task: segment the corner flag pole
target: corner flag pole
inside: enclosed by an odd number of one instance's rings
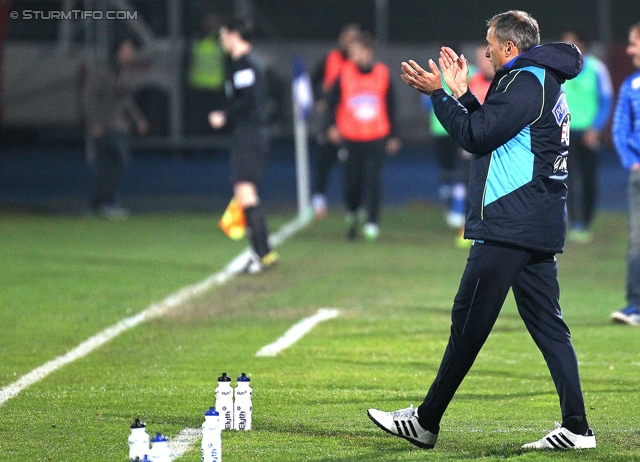
[[[295,58],[293,65],[294,78],[292,84],[293,117],[295,146],[297,186],[298,214],[302,217],[306,216],[310,210],[310,175],[308,141],[308,128],[307,119],[313,105],[313,98],[309,76],[305,69],[304,63],[301,58]]]

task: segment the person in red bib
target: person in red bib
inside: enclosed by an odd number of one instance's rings
[[[394,99],[388,68],[385,64],[374,61],[375,49],[373,36],[363,32],[352,44],[349,50],[350,61],[345,63],[328,98],[329,110],[332,121],[327,131],[327,138],[334,144],[344,143],[347,153],[343,164],[345,205],[347,212],[348,239],[356,239],[361,224],[364,237],[370,241],[377,240],[380,231],[378,223],[381,198],[381,174],[385,153],[393,155],[397,153],[401,145],[400,141],[394,134]],[[358,218],[358,212],[364,204],[366,213],[363,224]]]
[[[352,23],[343,26],[339,35],[337,46],[328,53],[313,73],[312,80],[315,96],[317,112],[324,117],[327,110],[327,96],[331,91],[344,65],[348,60],[348,49],[361,32],[360,24]],[[313,188],[312,203],[315,219],[323,219],[327,213],[327,201],[326,197],[329,178],[332,169],[339,159],[340,144],[335,144],[326,138],[326,126],[323,126],[317,140],[319,148],[315,164],[315,169],[312,187]]]

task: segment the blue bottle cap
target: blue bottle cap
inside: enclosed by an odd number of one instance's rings
[[[215,409],[214,407],[210,407],[210,409],[205,412],[205,416],[219,416],[219,414]]]
[[[139,418],[136,418],[134,422],[131,424],[130,428],[134,429],[137,428],[146,428],[146,427],[145,423],[142,423]]]
[[[225,373],[224,371],[220,377],[218,377],[218,382],[230,382],[231,380],[231,378],[227,375],[226,371]]]
[[[240,382],[250,382],[250,378],[245,375],[247,374],[243,373],[242,373],[240,377],[238,377],[237,381]]]
[[[158,432],[152,439],[152,443],[161,442],[167,442],[167,440],[162,434]]]

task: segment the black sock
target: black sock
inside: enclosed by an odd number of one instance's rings
[[[247,231],[251,240],[253,249],[258,255],[261,259],[271,251],[268,243],[268,236],[265,217],[263,210],[260,204],[244,209],[247,226]]]
[[[432,424],[426,421],[426,415],[421,415],[420,416],[420,412],[419,407],[416,411],[418,415],[418,421],[420,425],[423,429],[428,431],[436,435],[440,434],[439,433],[440,428],[439,424]],[[423,411],[423,414],[427,413]]]
[[[585,415],[574,415],[563,417],[562,422],[562,426],[566,428],[573,433],[579,435],[586,435],[589,429],[589,426]]]

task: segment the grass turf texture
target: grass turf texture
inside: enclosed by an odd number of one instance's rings
[[[173,439],[183,428],[199,428],[206,409],[213,404],[216,378],[223,370],[236,378],[243,371],[251,375],[254,392],[253,431],[223,433],[224,461],[501,460],[639,460],[640,422],[638,411],[639,329],[611,324],[607,316],[624,304],[626,216],[602,213],[598,217],[592,245],[569,244],[559,259],[563,309],[577,349],[590,421],[596,432],[599,448],[590,451],[533,453],[520,451],[521,444],[541,438],[560,417],[556,394],[542,357],[526,332],[510,295],[490,338],[446,413],[436,450],[426,452],[379,430],[366,417],[367,407],[393,410],[420,402],[434,376],[448,338],[449,311],[468,252],[453,247],[454,233],[443,226],[440,210],[420,205],[384,211],[381,238],[375,244],[345,241],[343,217],[337,213],[313,224],[279,248],[283,260],[275,270],[254,277],[240,276],[160,318],[126,332],[93,353],[53,373],[0,407],[0,460],[126,460],[128,427],[136,416],[147,422],[149,434],[160,432]],[[112,324],[223,268],[246,244],[231,241],[217,229],[216,217],[201,215],[137,216],[119,223],[76,217],[59,218],[5,214],[0,221],[0,322],[0,385],[4,386]],[[298,343],[274,358],[255,358],[257,350],[281,336],[292,324],[324,307],[340,308],[342,316],[319,325]],[[274,231],[292,215],[270,215],[270,228]],[[200,461],[198,441],[180,460]]]

